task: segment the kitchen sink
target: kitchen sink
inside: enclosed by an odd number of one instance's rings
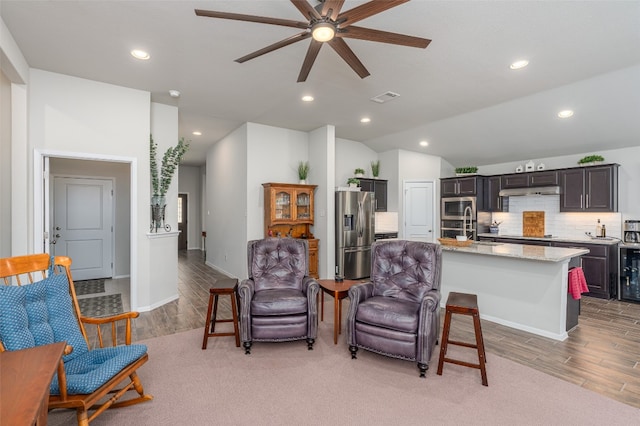
[[[487,241],[476,241],[472,244],[478,245],[495,246],[502,245],[503,243]]]

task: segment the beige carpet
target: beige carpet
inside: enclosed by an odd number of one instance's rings
[[[427,424],[516,425],[626,425],[640,423],[640,410],[510,361],[488,353],[488,387],[481,386],[479,370],[446,364],[443,376],[437,376],[437,353],[425,379],[419,379],[415,364],[360,351],[357,360],[351,360],[343,334],[337,345],[333,345],[332,324],[325,311],[325,321],[320,324],[320,335],[313,351],[308,351],[303,341],[274,344],[256,343],[248,356],[235,346],[233,337],[209,338],[208,350],[201,350],[203,330],[195,330],[148,340],[150,361],[140,369],[140,376],[146,391],[154,395],[153,401],[131,407],[109,410],[90,425],[423,425]],[[57,410],[50,413],[49,425],[74,425],[75,414]]]

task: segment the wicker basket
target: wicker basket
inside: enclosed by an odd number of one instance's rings
[[[438,238],[438,241],[443,245],[451,246],[466,247],[470,246],[473,242],[473,240],[459,241],[457,239],[453,238]]]

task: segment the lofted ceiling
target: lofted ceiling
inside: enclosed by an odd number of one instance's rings
[[[179,106],[179,135],[192,142],[183,163],[193,165],[203,164],[207,148],[247,121],[308,132],[324,125],[335,125],[336,137],[361,142],[378,152],[401,149],[440,156],[455,166],[482,165],[640,145],[640,1],[447,1],[413,0],[359,22],[359,26],[432,39],[426,50],[348,38],[347,43],[372,75],[361,80],[332,49],[322,48],[305,83],[295,83],[309,43],[299,42],[240,64],[233,60],[301,31],[293,28],[195,16],[194,8],[304,21],[300,11],[287,0],[201,1],[48,1],[0,0],[0,15],[31,67],[151,92],[153,101]],[[401,96],[380,105],[369,99],[390,90]],[[152,58],[141,63],[128,53],[135,48],[147,50]],[[515,71],[509,69],[510,63],[527,58],[529,67]],[[576,112],[570,119],[557,119],[557,111],[570,108]],[[343,11],[366,2],[346,0]],[[310,93],[316,100],[305,104],[300,97]],[[180,98],[169,97],[169,90],[179,90]],[[419,146],[421,139],[430,142],[428,147]],[[368,124],[359,122],[365,116],[372,120]],[[202,136],[191,135],[197,129]]]

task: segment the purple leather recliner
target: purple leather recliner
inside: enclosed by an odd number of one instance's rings
[[[356,285],[349,290],[350,304],[347,320],[347,340],[353,360],[359,348],[388,356],[417,362],[421,377],[425,377],[428,366],[438,338],[439,328],[441,265],[441,247],[436,244],[413,241],[394,240],[374,242],[372,246],[372,268],[370,282]]]
[[[276,342],[306,339],[309,351],[313,349],[313,344],[317,336],[317,296],[319,292],[319,283],[308,275],[308,242],[303,240],[288,238],[267,238],[267,239],[248,241],[248,268],[249,278],[242,281],[238,288],[240,307],[240,334],[246,354],[250,354],[252,342],[257,341]]]

